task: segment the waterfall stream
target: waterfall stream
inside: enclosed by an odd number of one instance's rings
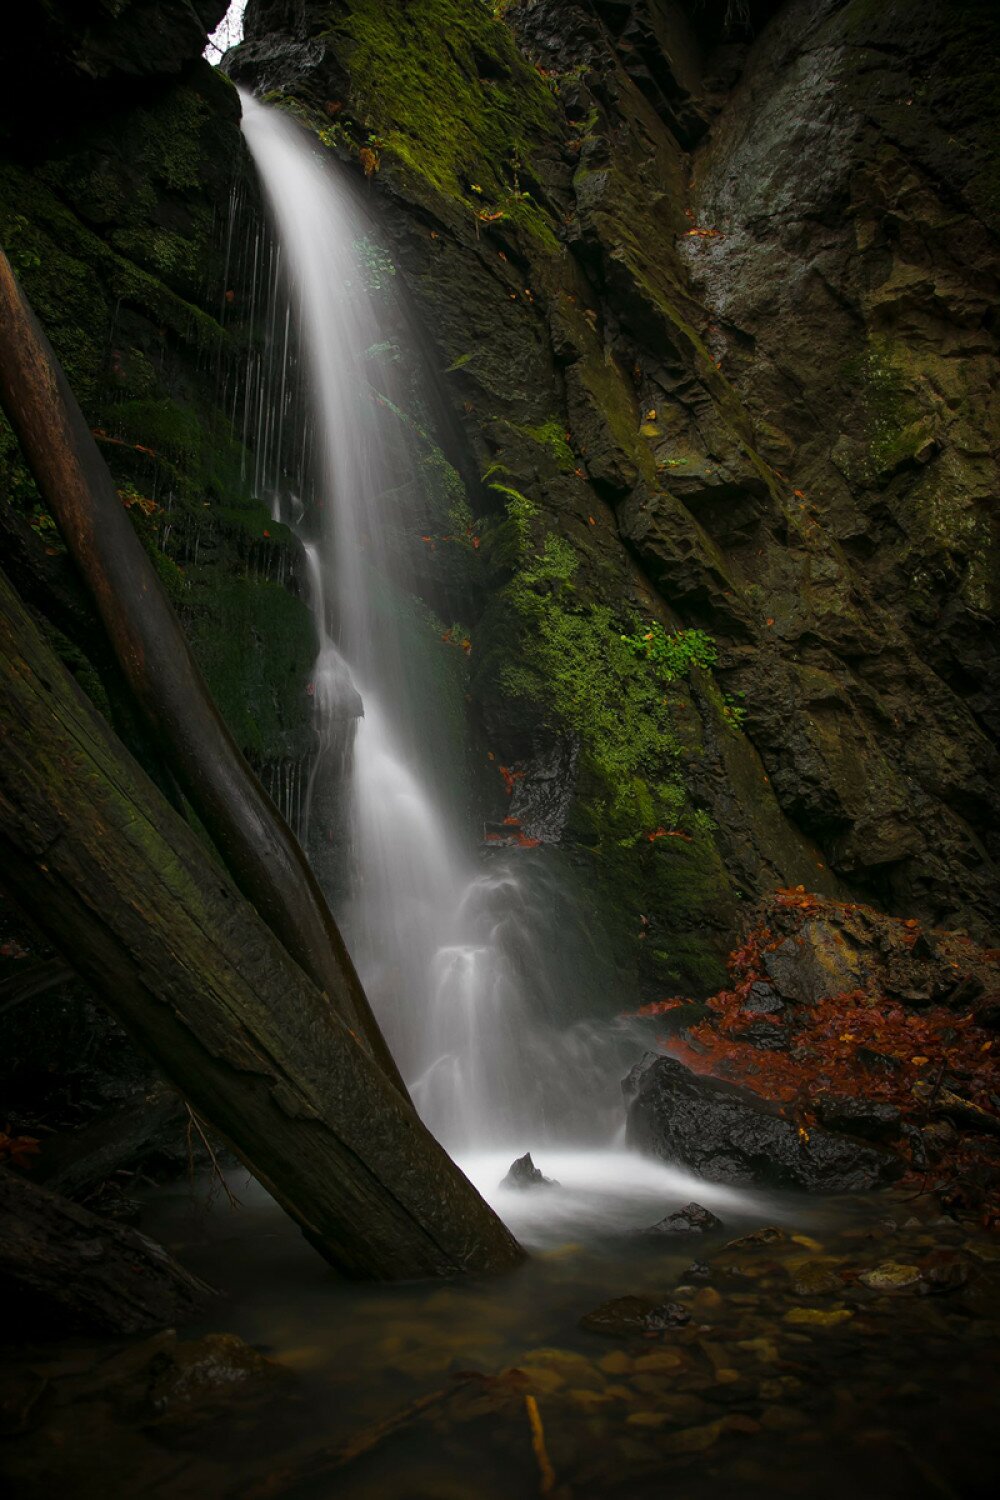
[[[305,547],[318,648],[312,688],[319,743],[302,806],[302,839],[333,902],[369,997],[422,1116],[445,1145],[459,1150],[522,1149],[561,1136],[612,1135],[619,1110],[615,1040],[553,1021],[559,1009],[544,922],[519,872],[495,861],[482,869],[442,782],[440,760],[462,752],[441,739],[442,706],[413,688],[410,654],[416,625],[400,602],[413,596],[405,558],[419,524],[413,508],[413,452],[384,360],[385,333],[362,263],[370,232],[342,170],[295,121],[243,94],[244,132],[262,182],[277,234],[278,293],[267,318],[271,343],[281,348],[271,401],[284,411],[290,322],[297,328],[312,431],[316,526],[301,503],[276,493],[275,513],[297,529]],[[266,415],[262,428],[275,451],[275,423]]]

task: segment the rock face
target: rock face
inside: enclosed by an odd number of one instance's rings
[[[479,769],[476,803],[491,841],[575,881],[589,928],[642,998],[717,990],[744,900],[782,883],[879,902],[895,913],[987,933],[997,924],[993,409],[998,350],[988,311],[997,287],[992,8],[978,3],[725,0],[520,0],[502,10],[450,0],[258,0],[247,8],[247,41],[227,63],[235,77],[293,112],[362,185],[419,329],[390,328],[404,359],[418,343],[430,362],[413,416],[437,440],[429,460],[442,485],[438,519],[427,527],[422,592],[465,623],[469,674],[457,692]],[[0,234],[112,462],[126,502],[183,606],[205,671],[237,738],[290,812],[311,750],[307,688],[313,644],[293,541],[261,504],[254,424],[230,426],[262,311],[252,306],[252,253],[224,256],[233,187],[240,209],[232,244],[258,241],[233,91],[197,56],[219,0],[18,6],[15,43],[25,61],[0,105]],[[5,539],[19,587],[46,612],[81,682],[130,728],[95,634],[6,435],[0,430],[0,468],[16,501]],[[155,774],[155,748],[135,743]]]
[[[672,1058],[647,1054],[622,1083],[628,1109],[627,1138],[630,1144],[669,1162],[690,1168],[711,1181],[804,1189],[813,1192],[850,1192],[867,1190],[900,1177],[904,1166],[896,1154],[816,1128],[804,1132],[758,1096],[736,1085],[694,1074]]]
[[[542,861],[558,842],[577,871],[619,961],[647,992],[711,990],[742,897],[780,881],[877,898],[894,911],[986,930],[996,919],[990,682],[987,391],[997,355],[984,313],[997,275],[987,198],[989,147],[979,64],[994,24],[982,7],[870,7],[859,3],[720,5],[521,0],[497,23],[482,9],[438,0],[424,9],[351,0],[335,7],[272,0],[251,8],[234,75],[279,97],[355,170],[374,134],[371,191],[460,429],[448,453],[467,480],[480,548],[466,587],[475,721],[494,762],[483,783],[489,828],[512,812],[495,765],[516,773],[521,826]],[[685,643],[659,653],[658,627]]]

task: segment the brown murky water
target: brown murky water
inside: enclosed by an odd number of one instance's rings
[[[226,1293],[197,1326],[180,1330],[181,1355],[172,1340],[20,1351],[13,1375],[43,1384],[22,1430],[0,1444],[0,1464],[14,1495],[211,1497],[342,1496],[350,1500],[453,1500],[469,1496],[737,1496],[976,1497],[992,1493],[1000,1442],[994,1370],[1000,1317],[1000,1246],[982,1234],[937,1218],[931,1205],[901,1193],[849,1200],[740,1197],[618,1153],[573,1157],[540,1153],[536,1160],[562,1187],[521,1196],[496,1192],[498,1158],[469,1165],[533,1253],[523,1268],[499,1281],[361,1288],[338,1282],[259,1189],[234,1176],[240,1209],[181,1187],[157,1194],[143,1227]],[[579,1320],[601,1303],[631,1295],[679,1305],[678,1326],[651,1332],[588,1333]],[[718,1213],[724,1228],[683,1242],[628,1234],[695,1197]],[[274,1365],[218,1350],[206,1361],[199,1337],[222,1330],[237,1334]],[[732,1244],[765,1224],[777,1231],[762,1243]]]

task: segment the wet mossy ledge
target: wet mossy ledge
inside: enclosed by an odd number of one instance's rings
[[[156,79],[138,96],[123,86],[121,107],[104,107],[48,140],[41,160],[5,151],[0,168],[0,239],[72,385],[131,517],[186,628],[207,681],[241,747],[258,768],[303,758],[312,748],[311,705],[307,690],[316,643],[302,592],[298,544],[253,492],[254,457],[241,441],[236,400],[239,376],[259,336],[242,255],[227,244],[233,200],[252,200],[255,189],[239,130],[239,103],[231,83],[199,59],[191,59],[180,78]],[[5,423],[0,420],[0,474],[25,546],[47,571],[59,570],[62,544]],[[73,644],[54,626],[51,637],[78,681],[128,736],[130,719],[116,680],[106,675],[97,624]],[[150,748],[133,736],[131,745],[149,766]]]

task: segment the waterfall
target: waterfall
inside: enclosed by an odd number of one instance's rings
[[[543,923],[519,873],[494,863],[482,870],[442,783],[441,707],[413,689],[407,649],[415,627],[400,604],[411,592],[406,560],[418,527],[413,504],[413,454],[399,408],[372,363],[386,336],[358,254],[369,233],[351,186],[337,163],[292,119],[243,93],[243,127],[276,229],[278,274],[300,341],[300,374],[308,398],[318,527],[300,503],[284,503],[283,513],[304,540],[318,653],[311,687],[319,745],[302,803],[302,838],[333,905],[376,1014],[425,1122],[451,1149],[526,1148],[560,1128],[575,1108],[595,1125],[593,1089],[616,1092],[618,1073],[579,1034],[549,1025],[544,1014],[558,1009]],[[269,398],[284,420],[289,318],[272,300],[267,319],[271,340],[284,341],[277,391]],[[265,412],[262,431],[276,426]]]

